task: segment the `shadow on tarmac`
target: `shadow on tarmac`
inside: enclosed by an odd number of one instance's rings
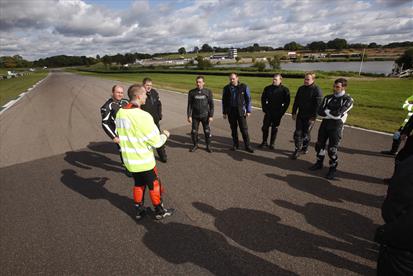
[[[224,276],[229,275],[297,275],[261,258],[228,243],[224,235],[217,232],[202,228],[185,224],[174,222],[157,222],[148,217],[139,222],[147,230],[142,239],[143,243],[158,256],[171,263],[177,264],[192,263],[198,266],[206,269],[215,275],[220,275]],[[68,169],[62,171],[61,181],[65,186],[91,200],[104,199],[120,210],[128,215],[131,219],[135,221],[134,214],[134,204],[132,199],[109,191],[104,186],[108,178],[100,177],[84,178],[80,176],[74,170]]]
[[[232,139],[227,137],[219,136],[213,136],[211,144],[214,153],[223,153],[229,155],[233,160],[238,161],[248,160],[267,165],[277,167],[284,170],[291,171],[298,171],[310,175],[320,176],[324,177],[327,172],[328,168],[314,172],[307,169],[314,164],[302,159],[292,160],[289,158],[290,152],[288,151],[277,149],[271,151],[282,156],[271,158],[260,155],[258,150],[253,155],[243,150],[242,142],[240,145],[240,149],[236,151],[228,150],[232,144]],[[383,180],[377,177],[342,171],[339,168],[337,174],[338,175],[337,179],[343,178],[357,180],[363,182],[379,184],[384,185]],[[175,135],[171,135],[168,146],[173,147],[189,149],[191,145],[191,141],[190,136]],[[315,156],[314,161],[315,163]]]
[[[282,252],[295,257],[304,257],[309,258],[323,262],[339,268],[348,270],[363,275],[374,275],[374,269],[335,254],[330,250],[338,250],[347,252],[354,254],[355,249],[353,245],[349,243],[310,233],[281,223],[280,217],[274,215],[266,212],[243,208],[230,208],[223,210],[219,210],[209,205],[198,202],[192,204],[202,212],[212,215],[215,219],[215,225],[218,230],[239,244],[251,250],[259,252],[268,252],[275,250]]]
[[[65,153],[64,160],[68,163],[76,167],[83,169],[92,169],[92,167],[100,168],[108,171],[121,172],[125,172],[120,162],[111,159],[102,154],[90,151],[71,151]]]
[[[148,231],[143,238],[143,243],[152,251],[170,263],[181,264],[188,262],[193,263],[210,271],[212,274],[225,276],[230,275],[298,275],[283,269],[274,264],[245,251],[238,247],[231,245],[221,233],[198,227],[174,222],[165,223],[163,224],[150,221],[146,221],[142,224]]]
[[[379,225],[373,223],[373,221],[357,213],[341,208],[311,202],[302,206],[283,200],[274,200],[274,203],[278,206],[294,211],[303,215],[309,224],[333,236],[350,243],[353,249],[352,253],[364,258],[369,259],[373,261],[377,259],[378,247],[376,243],[372,241],[375,231]]]
[[[87,198],[91,200],[99,200],[103,199],[108,201],[114,206],[120,210],[127,214],[132,218],[134,217],[134,203],[131,198],[114,193],[108,190],[104,186],[109,179],[105,177],[99,177],[85,178],[81,176],[75,171],[70,169],[67,169],[62,171],[61,181],[65,186]]]
[[[305,176],[290,174],[285,177],[270,173],[266,173],[267,177],[286,182],[289,186],[298,190],[318,197],[329,201],[336,202],[341,202],[346,201],[377,208],[380,208],[384,198],[383,196],[378,196],[333,185],[327,180],[323,178],[316,177],[310,176]]]

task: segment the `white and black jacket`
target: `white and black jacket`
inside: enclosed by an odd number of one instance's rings
[[[117,136],[116,131],[115,120],[116,114],[120,108],[128,103],[128,100],[124,99],[123,99],[119,101],[115,101],[112,97],[105,102],[105,104],[100,108],[102,119],[102,127],[106,134],[112,139],[113,139]]]

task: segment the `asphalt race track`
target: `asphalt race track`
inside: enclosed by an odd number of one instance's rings
[[[101,129],[99,108],[110,95],[110,88],[116,82],[55,71],[48,78],[0,116],[0,266],[2,275],[258,275],[375,275],[375,266],[378,246],[372,242],[375,229],[381,223],[380,208],[386,189],[381,179],[391,176],[394,160],[377,153],[390,147],[391,136],[349,128],[345,129],[339,155],[338,179],[330,182],[324,178],[328,168],[314,173],[307,169],[316,160],[313,144],[308,154],[294,161],[288,158],[293,149],[292,137],[294,126],[290,116],[286,115],[281,124],[274,151],[256,149],[261,140],[262,111],[256,108],[248,120],[249,130],[255,153],[250,154],[242,150],[234,152],[229,150],[231,143],[229,123],[222,119],[220,102],[216,102],[216,111],[212,127],[214,152],[210,154],[204,150],[203,137],[199,151],[190,154],[190,126],[186,121],[186,95],[160,90],[165,114],[160,126],[172,133],[167,145],[168,163],[157,163],[161,178],[166,188],[165,206],[177,208],[175,215],[158,223],[148,217],[138,223],[133,219],[132,180],[123,174],[117,151]],[[318,123],[312,133],[315,142]],[[220,91],[214,91],[216,98],[220,98]]]

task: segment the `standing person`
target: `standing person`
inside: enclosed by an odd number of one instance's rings
[[[400,162],[399,166],[390,180],[389,186],[387,191],[386,198],[382,205],[381,211],[385,224],[379,227],[376,232],[374,240],[380,244],[379,255],[377,265],[377,276],[398,275],[413,275],[413,183],[413,157],[411,154],[408,158]]]
[[[206,147],[207,152],[211,153],[212,151],[210,147],[211,137],[211,132],[209,124],[213,121],[214,106],[213,97],[212,91],[204,87],[205,84],[203,75],[196,78],[196,84],[197,88],[190,90],[188,94],[187,116],[189,124],[192,123],[191,136],[193,144],[192,149],[191,147],[190,152],[194,152],[198,147],[198,134],[199,124],[201,121],[205,137]]]
[[[247,118],[250,116],[252,108],[251,103],[251,99],[249,87],[245,84],[239,82],[239,78],[237,73],[231,73],[229,77],[230,83],[223,88],[222,102],[223,116],[224,119],[228,118],[232,134],[233,144],[231,150],[236,150],[239,148],[238,131],[238,126],[239,126],[243,139],[245,146],[245,151],[252,153],[254,152],[250,145],[250,141],[248,133]]]
[[[406,117],[402,123],[400,127],[393,135],[393,140],[391,149],[386,151],[381,151],[381,153],[389,155],[396,155],[399,147],[402,141],[401,140],[401,133],[409,120],[410,116],[411,118],[413,114],[413,95],[408,98],[407,98],[402,107],[402,108],[408,112]]]
[[[261,98],[262,109],[265,114],[264,116],[262,129],[263,137],[262,143],[258,146],[262,148],[267,145],[270,149],[274,149],[274,144],[278,131],[278,127],[283,116],[288,108],[290,101],[290,93],[288,88],[282,85],[282,78],[281,74],[276,73],[273,77],[273,81],[272,85],[265,87],[263,92]],[[271,129],[270,144],[267,143],[269,132],[269,128],[271,125]]]
[[[122,86],[118,85],[114,85],[112,88],[112,97],[108,99],[100,109],[101,113],[102,121],[102,127],[105,132],[109,137],[116,145],[119,151],[122,164],[124,166],[121,153],[120,154],[119,138],[116,132],[115,119],[116,114],[121,107],[128,104],[128,100],[123,98],[124,96],[124,90]],[[126,169],[126,173],[129,177],[130,175]]]
[[[162,120],[162,104],[159,97],[159,93],[154,89],[152,87],[152,80],[149,78],[144,78],[143,81],[143,85],[146,91],[147,97],[146,103],[141,106],[142,110],[146,111],[152,115],[154,122],[160,131],[160,126],[159,121]],[[165,148],[165,144],[161,147],[156,149],[160,160],[161,162],[166,163],[167,161],[167,156]]]
[[[309,170],[315,170],[322,169],[325,155],[325,150],[327,139],[328,141],[328,153],[330,160],[329,162],[330,166],[328,173],[326,176],[327,179],[334,179],[336,174],[336,169],[338,165],[338,155],[337,157],[338,148],[342,135],[344,124],[347,118],[349,110],[353,107],[353,100],[350,96],[346,94],[347,80],[343,78],[335,79],[334,86],[334,93],[330,95],[325,96],[318,111],[319,116],[323,117],[318,134],[318,138],[315,147],[317,154],[317,162]]]
[[[413,116],[411,116],[408,121],[404,126],[400,133],[400,142],[405,140],[405,143],[401,150],[398,152],[395,158],[395,162],[393,175],[395,174],[401,162],[413,155],[413,133],[412,135],[413,127]],[[390,184],[391,178],[387,178],[383,180],[386,184]]]
[[[145,215],[144,196],[146,187],[148,187],[151,200],[155,210],[155,219],[161,219],[172,214],[174,209],[167,209],[163,207],[162,198],[163,188],[158,178],[156,163],[153,152],[153,147],[158,148],[164,144],[169,136],[169,132],[165,130],[160,134],[159,130],[150,114],[142,110],[141,107],[145,103],[147,96],[145,88],[139,84],[134,84],[128,88],[128,95],[130,99],[130,103],[118,111],[116,118],[116,128],[119,135],[120,145],[123,158],[126,167],[131,172],[134,179],[134,185],[133,193],[136,210],[136,219],[140,219]]]
[[[310,133],[316,119],[317,115],[317,111],[322,99],[322,92],[320,88],[315,84],[315,73],[311,72],[306,72],[304,80],[304,85],[298,88],[295,98],[292,110],[292,119],[296,121],[296,128],[294,133],[294,137],[295,149],[291,157],[293,159],[297,159],[300,153],[306,154],[308,151],[308,146],[311,138]]]

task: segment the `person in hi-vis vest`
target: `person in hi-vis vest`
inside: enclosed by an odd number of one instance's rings
[[[160,132],[151,115],[140,108],[145,102],[147,98],[146,91],[142,85],[138,84],[134,84],[128,88],[128,95],[130,99],[130,103],[119,110],[116,116],[116,129],[119,136],[121,151],[124,163],[129,172],[131,172],[135,183],[133,194],[136,210],[136,219],[140,219],[144,216],[146,211],[143,200],[146,187],[148,186],[151,200],[155,210],[155,219],[161,219],[172,214],[174,210],[164,208],[162,202],[162,197],[163,188],[159,180],[153,149],[163,146],[170,134],[166,129]]]

